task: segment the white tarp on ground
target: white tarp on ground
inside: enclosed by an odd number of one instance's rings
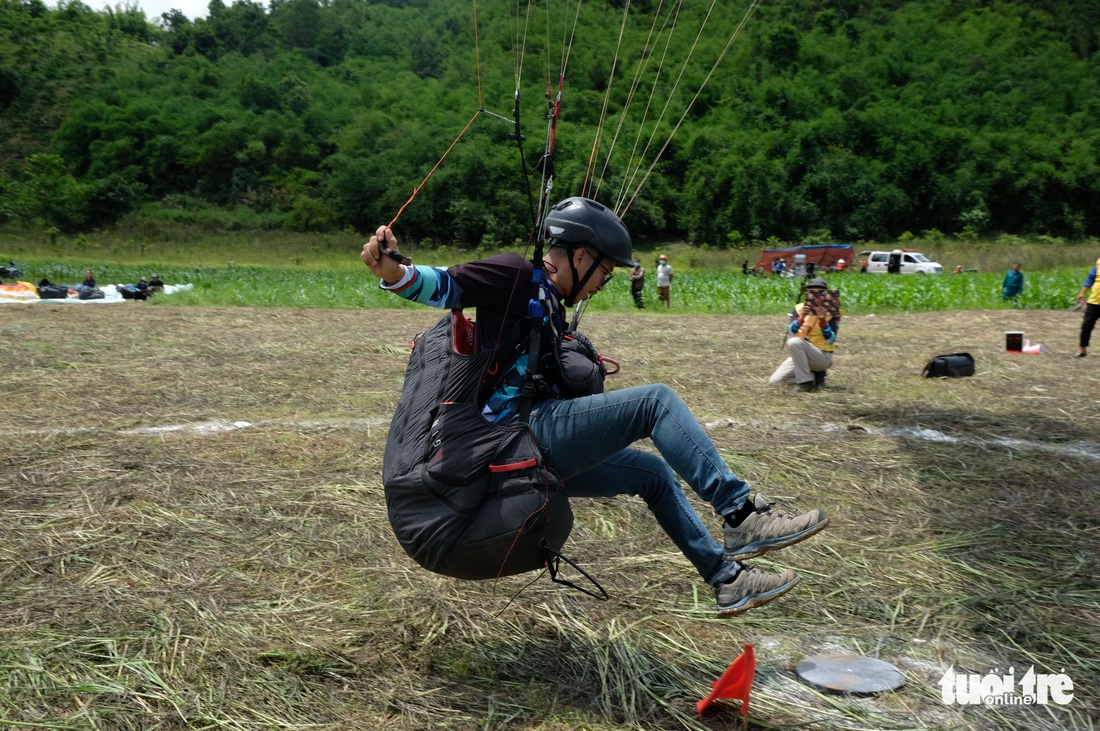
[[[104,298],[81,300],[70,290],[70,296],[64,299],[43,299],[35,297],[27,298],[8,298],[0,295],[0,304],[9,303],[21,303],[34,302],[88,304],[126,302],[119,289],[122,285],[107,284],[100,287],[104,294]],[[188,283],[180,285],[172,285],[166,284],[161,291],[154,296],[168,295],[180,291],[193,290],[194,284]]]

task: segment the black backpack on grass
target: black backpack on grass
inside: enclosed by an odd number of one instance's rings
[[[64,299],[68,297],[68,289],[66,285],[55,284],[44,278],[37,285],[38,296],[42,299]]]
[[[975,361],[971,354],[965,352],[935,356],[929,361],[922,370],[922,376],[927,378],[948,377],[966,377],[973,376],[975,372]]]
[[[117,286],[117,290],[124,300],[144,301],[149,295],[147,290],[142,290],[133,284],[126,284]]]
[[[105,299],[105,292],[98,287],[80,285],[77,288],[78,299],[82,300]]]
[[[461,579],[484,580],[547,568],[556,582],[556,561],[573,525],[573,515],[559,478],[545,465],[541,450],[527,423],[499,427],[482,417],[479,397],[493,352],[474,352],[474,323],[455,309],[414,340],[400,399],[390,427],[383,460],[383,479],[388,515],[394,533],[405,552],[426,570]]]

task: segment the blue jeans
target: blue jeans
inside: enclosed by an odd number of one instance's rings
[[[748,498],[750,488],[727,467],[713,443],[682,399],[665,383],[634,387],[570,400],[547,400],[534,404],[529,422],[554,471],[563,479],[568,497],[607,497],[626,494],[642,497],[662,528],[708,583],[715,584],[732,577],[738,565],[723,561],[723,546],[713,538],[688,500],[678,480],[677,474],[722,516],[741,507]],[[651,438],[661,456],[627,447],[642,438]]]

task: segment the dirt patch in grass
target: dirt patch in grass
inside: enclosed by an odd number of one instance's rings
[[[611,388],[663,380],[691,404],[736,472],[789,508],[822,505],[834,518],[822,536],[757,563],[797,568],[804,580],[791,595],[732,621],[713,620],[713,597],[636,500],[577,501],[570,554],[598,577],[613,597],[604,604],[527,575],[480,584],[426,574],[406,558],[390,534],[379,477],[388,421],[400,390],[410,336],[437,319],[432,311],[310,311],[127,306],[6,306],[0,312],[4,348],[0,429],[0,722],[40,728],[221,729],[725,729],[736,724],[736,703],[700,718],[692,706],[746,642],[757,647],[752,722],[758,728],[959,729],[1092,729],[1100,699],[1093,682],[1100,659],[1099,519],[1100,373],[1092,359],[1071,360],[1080,314],[998,311],[847,318],[827,390],[807,395],[765,384],[781,355],[781,317],[590,315],[584,327],[603,352],[624,364]],[[948,669],[981,675],[1034,666],[1036,673],[1066,673],[1074,682],[1074,700],[1065,706],[945,706],[937,682]],[[825,695],[797,682],[793,669],[806,655],[842,651],[879,657],[896,665],[907,681],[897,692],[870,698]],[[920,369],[931,355],[964,350],[975,354],[978,374],[968,379],[921,379]],[[1005,354],[1004,330],[1022,330],[1051,349],[1042,356]]]

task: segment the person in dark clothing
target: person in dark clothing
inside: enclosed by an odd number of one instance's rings
[[[1024,276],[1022,272],[1020,263],[1016,262],[1006,274],[1003,280],[1001,296],[1003,301],[1014,300],[1017,305],[1024,286]]]
[[[632,296],[634,300],[636,308],[640,309],[644,309],[644,295],[645,271],[640,260],[635,260],[633,268],[630,275],[631,289]]]
[[[774,574],[749,568],[743,561],[806,539],[825,527],[829,519],[820,508],[798,516],[771,509],[772,504],[760,496],[750,499],[750,487],[728,468],[711,439],[680,397],[666,384],[651,384],[568,398],[553,391],[532,405],[528,422],[551,467],[562,480],[570,498],[636,495],[645,501],[662,528],[715,591],[718,617],[734,616],[785,594],[800,580],[790,569]],[[380,287],[406,299],[441,308],[477,308],[476,347],[489,348],[526,315],[535,265],[517,254],[503,254],[446,268],[406,265],[387,255],[382,249],[399,250],[392,229],[382,225],[363,247],[360,258],[380,280]],[[552,207],[542,228],[549,244],[542,262],[547,281],[539,289],[548,307],[541,331],[546,338],[560,338],[565,331],[567,308],[596,295],[608,283],[616,266],[633,266],[631,237],[617,215],[596,201],[574,196]],[[523,384],[529,365],[525,351],[501,368],[507,373],[482,407],[483,417],[499,425],[515,423]],[[724,542],[719,544],[704,525],[685,493],[677,474],[724,519]],[[659,453],[630,447],[638,440],[650,438]]]

